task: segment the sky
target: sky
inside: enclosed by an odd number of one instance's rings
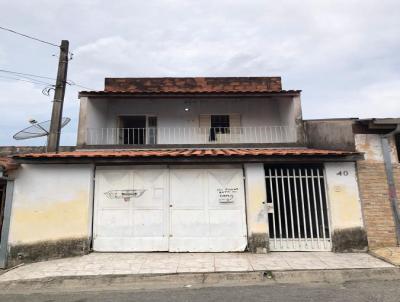
[[[283,89],[301,89],[303,114],[304,119],[348,117],[400,117],[400,0],[280,0],[148,0],[144,1],[56,0],[0,0],[0,25],[57,44],[63,39],[69,40],[73,58],[69,63],[68,80],[94,90],[103,90],[105,77],[265,76],[282,76]],[[29,125],[28,119],[43,121],[50,119],[53,94],[46,96],[41,93],[45,86],[6,78],[13,75],[0,72],[0,145],[45,145],[44,138],[21,141],[13,141],[12,134]],[[0,69],[51,77],[57,76],[58,48],[34,41],[0,30]],[[86,89],[73,85],[67,87],[63,115],[71,118],[71,123],[63,129],[61,144],[75,146],[79,107],[78,92]]]

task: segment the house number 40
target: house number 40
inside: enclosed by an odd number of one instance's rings
[[[343,176],[348,176],[348,174],[349,174],[347,170],[342,171],[341,169],[337,174],[336,172],[336,175]]]

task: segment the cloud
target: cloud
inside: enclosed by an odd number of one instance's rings
[[[5,3],[0,14],[2,21],[12,27],[52,41],[68,38],[75,55],[69,66],[69,78],[79,84],[96,89],[103,89],[104,77],[177,76],[258,76],[281,75],[285,89],[303,89],[303,114],[305,118],[316,118],[350,116],[372,117],[400,115],[398,103],[400,92],[400,38],[400,2],[396,0],[339,0],[331,1],[309,0],[304,1],[286,0],[276,2],[265,0],[204,0],[200,1],[180,0],[116,1],[105,2],[100,0],[80,1],[76,0],[64,1],[37,0],[32,2],[14,1]],[[21,127],[32,113],[44,119],[49,119],[51,105],[48,98],[42,96],[39,88],[20,83],[0,82],[0,107],[11,115],[1,122],[0,144],[12,144],[11,132]],[[0,64],[10,69],[47,75],[55,75],[56,58],[51,56],[56,50],[7,35],[0,49]],[[75,144],[78,109],[77,87],[68,87],[64,114],[72,117],[73,121],[64,132],[63,143]],[[43,14],[44,7],[53,14]],[[16,95],[20,100],[14,103]]]

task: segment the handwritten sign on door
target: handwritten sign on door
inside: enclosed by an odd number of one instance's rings
[[[217,188],[218,202],[221,203],[234,203],[237,194],[239,190],[238,188]]]

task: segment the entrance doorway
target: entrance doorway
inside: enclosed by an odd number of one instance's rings
[[[133,144],[138,145],[146,143],[146,116],[121,116],[119,121],[120,127],[123,131],[120,131],[120,143],[125,145],[128,144]]]
[[[119,133],[119,144],[130,145],[155,144],[157,143],[157,116],[142,116],[120,116],[118,122],[120,130]]]
[[[326,195],[324,172],[322,165],[284,165],[279,166],[265,166],[265,173],[267,196],[268,219],[270,238],[270,247],[271,251],[331,251],[331,245],[328,207]]]

